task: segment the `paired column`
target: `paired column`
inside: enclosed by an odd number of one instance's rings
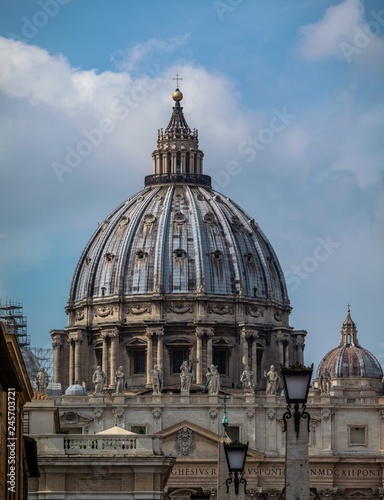
[[[82,336],[83,335],[79,334],[73,339],[74,353],[74,381],[77,385],[82,383],[81,370],[81,354]]]
[[[163,327],[156,332],[157,336],[157,364],[159,368],[162,366],[163,362],[164,339],[164,334]]]
[[[196,334],[196,357],[198,362],[196,366],[196,384],[202,384],[202,337],[203,333],[201,331],[197,331]]]
[[[255,388],[257,385],[257,375],[258,371],[257,362],[257,344],[258,332],[255,331],[253,334],[252,353],[252,365],[251,370],[253,374],[253,381]]]
[[[117,337],[117,333],[112,333],[114,334],[110,334],[110,380],[109,384],[114,387],[115,385],[115,373],[117,368],[116,365]]]
[[[74,381],[74,344],[73,339],[69,338],[68,337],[69,349],[69,382],[68,380],[69,385],[73,385]]]
[[[285,337],[283,333],[284,332],[279,331],[276,336],[276,340],[278,348],[278,361],[279,365],[285,366],[284,353],[284,345]]]
[[[115,374],[117,367],[118,336],[118,332],[115,330],[110,330],[101,332],[101,337],[103,342],[102,347],[102,371],[107,375],[106,384],[110,387],[115,387]]]
[[[300,335],[296,337],[297,353],[297,360],[296,360],[298,363],[303,365],[304,363],[304,348],[305,346],[304,337]]]
[[[199,325],[201,326],[196,326],[196,356],[197,360],[196,369],[196,384],[205,384],[205,372],[207,371],[207,367],[210,367],[213,363],[213,346],[214,328],[210,326],[207,327]],[[207,339],[206,366],[204,366],[203,361],[203,336],[205,334],[207,335]]]
[[[60,382],[61,366],[61,355],[63,347],[63,343],[61,335],[52,335],[53,360],[54,363],[53,382],[56,383]]]
[[[151,373],[153,361],[153,345],[152,340],[153,332],[147,330],[146,335],[148,340],[147,341],[147,354],[146,363],[147,371],[146,369],[147,374],[147,378],[146,383],[147,386],[151,386],[152,382],[151,377]]]
[[[69,333],[68,339],[69,345],[69,385],[72,385],[76,383],[81,384],[81,348],[83,337],[82,333],[75,332],[77,333]],[[58,364],[57,359],[55,359],[55,371]],[[59,377],[59,372],[57,371],[54,377]],[[56,356],[59,356],[59,351],[60,350],[56,349],[57,353]]]

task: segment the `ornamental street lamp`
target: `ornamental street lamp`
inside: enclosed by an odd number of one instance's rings
[[[287,409],[288,411],[283,415],[284,425],[284,431],[286,431],[287,424],[286,420],[292,418],[291,403],[294,403],[294,411],[293,415],[295,424],[295,430],[298,435],[300,427],[300,418],[307,419],[309,428],[310,414],[305,411],[309,388],[313,370],[313,364],[308,369],[299,363],[288,368],[282,367],[281,372],[283,379],[284,389],[286,402],[288,403]],[[302,411],[300,414],[299,404],[302,404]]]
[[[305,411],[309,388],[313,370],[313,364],[308,368],[298,363],[288,368],[281,366],[281,372],[287,406],[287,412],[283,413],[284,428],[284,432],[288,430],[286,438],[285,481],[285,500],[306,500],[310,499],[309,480],[308,437],[310,417],[309,413]],[[307,420],[307,427],[300,432],[300,418]],[[291,411],[291,404],[294,404],[294,412]],[[293,425],[288,423],[293,416]],[[296,436],[292,433],[294,427]],[[300,405],[302,405],[300,412]]]
[[[224,449],[226,457],[229,472],[229,476],[226,481],[227,491],[228,494],[229,490],[229,484],[234,483],[235,490],[235,494],[238,495],[239,493],[239,487],[240,483],[244,485],[244,492],[246,492],[246,480],[243,475],[248,448],[248,444],[243,444],[237,441],[229,443],[224,443]]]
[[[190,500],[209,500],[211,495],[210,492],[205,492],[201,489],[198,493],[191,493],[190,498]]]

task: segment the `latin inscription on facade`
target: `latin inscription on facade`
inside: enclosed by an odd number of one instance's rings
[[[341,469],[323,468],[310,468],[310,477],[334,477],[357,478],[382,478],[382,471],[377,469],[378,470],[356,468],[350,469],[345,468]],[[172,476],[209,476],[213,477],[217,476],[217,469],[212,467],[174,467],[172,471]],[[272,467],[274,468],[245,468],[244,472],[245,476],[274,477],[284,476],[285,472],[284,468]]]

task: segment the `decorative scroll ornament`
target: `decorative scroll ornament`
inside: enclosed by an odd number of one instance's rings
[[[252,408],[248,408],[245,413],[246,413],[247,418],[251,421],[254,418],[255,414],[255,410]]]
[[[217,418],[218,414],[218,410],[215,408],[211,408],[209,411],[209,416],[211,420],[215,420]]]
[[[256,318],[263,317],[264,315],[264,313],[262,309],[255,307],[247,307],[245,311],[246,314]]]
[[[148,312],[149,314],[151,311],[151,305],[149,304],[138,304],[134,305],[129,305],[126,310],[126,313],[130,314],[139,315],[143,314]]]
[[[95,316],[103,317],[107,317],[108,315],[112,314],[113,310],[113,308],[111,307],[98,307],[95,312]]]
[[[185,426],[177,432],[175,440],[175,449],[179,455],[187,456],[191,454],[194,449],[196,445],[193,431]]]
[[[209,305],[208,307],[208,311],[209,313],[213,313],[221,315],[229,314],[233,314],[233,307],[226,305]]]
[[[273,421],[275,419],[276,413],[274,409],[269,409],[267,412],[267,416],[268,420]]]
[[[75,321],[80,321],[84,319],[84,310],[82,309],[80,310],[76,310],[75,315]]]
[[[159,420],[162,414],[162,410],[160,408],[156,408],[152,410],[152,414],[154,419],[157,420]]]
[[[323,409],[321,412],[321,417],[326,423],[330,418],[332,421],[335,414],[334,410],[328,409]],[[384,418],[384,415],[383,416]]]
[[[96,409],[94,412],[94,417],[97,422],[100,422],[103,417],[103,410],[99,409]]]
[[[274,318],[277,322],[281,322],[282,321],[282,317],[280,313],[276,312],[274,314]]]
[[[173,312],[177,314],[184,314],[188,312],[194,313],[194,308],[192,304],[186,304],[179,302],[174,304],[169,304],[167,310],[169,312]]]
[[[125,412],[124,413],[124,409],[120,408],[118,408],[113,411],[113,412],[115,416],[117,422],[121,422],[123,420]]]
[[[128,217],[124,215],[124,216],[121,217],[119,222],[119,226],[122,227],[128,225],[130,221],[129,217]]]

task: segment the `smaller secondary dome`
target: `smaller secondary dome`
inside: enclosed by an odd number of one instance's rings
[[[342,325],[340,342],[338,346],[326,354],[320,363],[317,372],[317,378],[320,378],[327,370],[331,378],[368,378],[381,380],[383,376],[383,371],[379,362],[372,353],[360,346],[357,337],[357,331],[356,326],[350,315],[350,309],[348,306],[348,312],[345,320]]]
[[[181,91],[180,91],[178,87],[172,95],[173,100],[177,102],[181,101],[183,99],[183,95]]]
[[[72,384],[74,385],[70,385],[65,391],[65,395],[68,396],[68,395],[73,396],[86,396],[87,394],[86,390],[85,389],[82,385],[78,384]]]

